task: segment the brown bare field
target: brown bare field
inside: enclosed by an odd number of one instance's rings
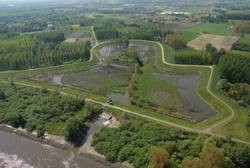
[[[228,51],[229,50],[231,50],[232,46],[239,38],[240,37],[234,36],[227,36],[217,35],[207,34],[203,34],[201,35],[195,39],[189,42],[187,45],[192,48],[199,50],[204,50],[207,43],[209,43],[211,44],[218,49],[218,50],[223,48],[224,49]]]
[[[72,33],[66,33],[65,36],[65,40],[66,38],[65,42],[70,42],[68,43],[76,42],[80,40],[82,41],[86,41],[91,40],[91,38],[87,33],[81,32],[76,32]]]
[[[183,30],[183,29],[191,27],[197,24],[198,23],[193,22],[189,20],[186,20],[177,22],[172,23],[164,24],[161,25],[161,29],[168,30],[174,30],[176,31]]]

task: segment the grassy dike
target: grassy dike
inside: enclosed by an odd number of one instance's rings
[[[249,110],[238,105],[238,103],[230,98],[225,96],[220,92],[216,89],[216,85],[219,80],[219,70],[216,66],[215,71],[214,78],[211,89],[214,93],[233,108],[236,113],[236,114],[232,121],[228,123],[221,127],[215,128],[214,131],[217,134],[221,134],[225,135],[229,137],[243,139],[241,140],[249,141],[250,137],[250,135],[249,131],[246,126],[248,119],[249,115],[248,117]]]

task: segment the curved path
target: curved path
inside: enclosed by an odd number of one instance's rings
[[[207,134],[219,137],[225,138],[225,136],[219,135],[216,134],[212,132],[213,129],[217,127],[222,126],[228,123],[233,120],[236,115],[236,113],[233,108],[217,96],[211,91],[211,86],[213,78],[214,72],[214,66],[198,65],[175,64],[166,61],[165,58],[165,52],[163,47],[161,43],[153,41],[145,40],[134,40],[136,41],[147,42],[156,44],[160,46],[161,50],[161,55],[163,64],[174,67],[192,67],[203,68],[207,68],[210,70],[210,74],[208,82],[206,88],[207,92],[226,107],[227,107],[230,112],[230,115],[223,119],[211,125],[205,129],[204,130],[200,130],[191,128],[171,122],[170,122],[145,115],[134,112],[120,107],[111,105],[106,103],[104,103],[89,99],[85,99],[88,101],[100,104],[104,106],[119,110],[128,113],[142,117],[147,119],[152,120],[172,126],[183,129],[189,131],[199,133]],[[93,26],[92,27],[92,31],[96,44],[91,50],[91,56],[90,60],[93,60],[93,57],[94,49],[100,45],[108,42],[104,42],[98,43]],[[240,139],[232,138],[232,140],[238,142],[250,145],[250,142],[241,140]],[[213,107],[213,106],[202,97],[199,95],[203,100]]]
[[[142,40],[136,40],[139,41],[144,41],[154,43],[160,46],[161,47],[162,57],[162,62],[167,65],[169,66],[178,67],[191,67],[204,68],[208,68],[210,70],[210,74],[208,82],[206,88],[207,92],[211,95],[217,100],[228,108],[230,112],[230,115],[222,120],[221,120],[205,129],[206,132],[211,133],[212,129],[223,125],[228,123],[229,122],[234,118],[236,113],[235,112],[231,106],[230,106],[221,99],[214,94],[211,90],[211,86],[213,78],[214,70],[214,66],[196,65],[190,65],[178,64],[174,64],[170,63],[165,60],[165,52],[163,47],[161,43],[157,42]],[[208,104],[210,103],[208,102],[203,98]],[[212,106],[211,104],[210,106]]]

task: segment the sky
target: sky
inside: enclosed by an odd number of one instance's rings
[[[90,0],[0,0],[0,3],[19,3],[26,2],[24,3],[35,2],[53,2],[60,1],[58,2],[63,1],[70,2],[70,1],[74,2],[77,1],[81,2],[88,1]]]

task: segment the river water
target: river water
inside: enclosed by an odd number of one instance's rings
[[[7,133],[0,130],[0,168],[108,168],[110,166],[104,165],[89,158],[83,156],[75,155],[73,151],[67,151],[58,149],[50,146],[44,145],[17,135],[13,133]]]

